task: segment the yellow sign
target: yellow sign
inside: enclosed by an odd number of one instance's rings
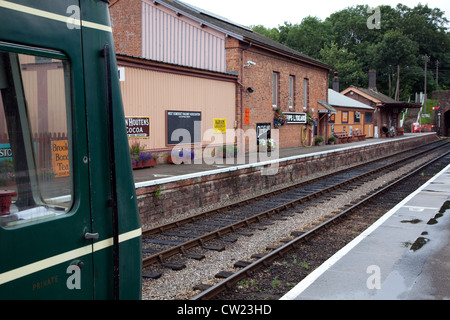
[[[227,119],[214,119],[214,133],[226,133],[227,131]]]
[[[53,170],[55,173],[55,177],[66,177],[70,176],[69,154],[68,145],[68,140],[61,140],[59,141],[51,141],[52,163]]]

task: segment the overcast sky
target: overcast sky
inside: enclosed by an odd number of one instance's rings
[[[450,0],[431,0],[427,1],[409,0],[365,0],[355,1],[321,0],[317,1],[311,0],[306,1],[294,0],[194,0],[181,0],[187,3],[219,15],[237,23],[247,26],[254,25],[263,25],[271,28],[279,25],[283,25],[286,20],[294,24],[301,23],[302,19],[310,15],[315,16],[323,20],[328,17],[333,13],[340,10],[360,4],[375,7],[381,5],[389,5],[394,8],[399,2],[412,8],[418,5],[419,3],[426,4],[431,8],[438,8],[445,12],[446,19],[450,20]]]

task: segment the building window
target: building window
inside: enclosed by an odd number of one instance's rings
[[[304,81],[304,98],[303,107],[305,111],[309,111],[309,79],[305,78]]]
[[[334,114],[330,114],[328,115],[329,119],[329,123],[333,123],[333,124],[335,123],[336,115]]]
[[[365,115],[365,123],[372,123],[373,121],[372,116],[373,118],[373,113],[371,112],[366,112]]]
[[[292,74],[289,78],[289,109],[294,109],[295,107],[295,76],[292,76]]]
[[[355,111],[354,114],[354,123],[360,123],[361,113],[359,111]]]
[[[279,73],[275,72],[273,74],[273,100],[272,102],[273,108],[277,108],[278,106],[278,99],[279,81]]]

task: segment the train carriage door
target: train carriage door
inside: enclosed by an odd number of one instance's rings
[[[94,273],[93,252],[98,236],[92,229],[92,220],[90,202],[89,162],[81,37],[81,29],[67,23],[64,17],[71,17],[69,7],[80,8],[77,0],[47,1],[0,1],[0,205],[0,299],[92,299],[94,295]]]
[[[89,1],[90,6],[82,7],[81,14],[83,21],[96,22],[92,27],[82,28],[86,102],[86,116],[89,150],[90,179],[92,194],[91,206],[93,229],[101,235],[95,245],[95,249],[104,243],[103,250],[94,250],[95,280],[95,299],[136,299],[140,297],[142,259],[141,258],[140,224],[136,200],[136,195],[129,154],[129,142],[126,134],[125,121],[115,53],[107,1]]]

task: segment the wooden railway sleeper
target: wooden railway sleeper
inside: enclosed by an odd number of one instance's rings
[[[275,212],[270,210],[266,212],[261,213],[264,215],[267,215],[269,217]],[[318,196],[317,194],[312,194],[314,195],[311,195],[305,198],[311,199],[314,198]],[[203,248],[205,245],[204,243],[201,239],[199,242]],[[296,201],[296,203],[301,203],[303,200],[299,201]],[[306,239],[309,238],[310,235],[308,235]],[[332,190],[332,188],[329,189]]]

